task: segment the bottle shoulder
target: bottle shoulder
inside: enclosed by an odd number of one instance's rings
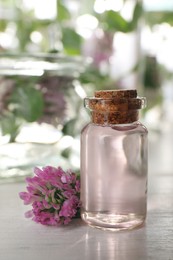
[[[117,125],[98,125],[93,123],[89,123],[83,128],[81,133],[84,134],[95,134],[93,133],[99,134],[97,133],[102,134],[106,133],[109,134],[128,134],[139,133],[148,135],[148,131],[147,128],[140,122],[138,121],[131,124]]]

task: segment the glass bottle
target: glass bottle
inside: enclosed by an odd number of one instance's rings
[[[147,195],[147,130],[145,126],[138,121],[139,113],[139,109],[144,108],[146,104],[145,98],[137,97],[137,90],[110,90],[108,91],[96,91],[94,97],[85,99],[85,107],[91,111],[92,122],[84,127],[81,134],[81,201],[82,205],[81,210],[81,217],[89,225],[104,229],[116,230],[131,229],[143,224],[146,217]]]

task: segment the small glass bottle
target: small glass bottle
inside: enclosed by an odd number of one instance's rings
[[[92,122],[85,126],[81,134],[81,201],[82,205],[81,210],[81,216],[84,221],[90,225],[98,228],[116,230],[131,229],[143,224],[146,217],[147,195],[147,128],[138,121],[139,109],[144,108],[146,104],[145,98],[137,97],[137,90],[110,90],[108,91],[95,91],[95,97],[85,99],[85,107],[90,109],[91,113]]]

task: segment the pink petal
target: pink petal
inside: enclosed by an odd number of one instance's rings
[[[62,183],[67,183],[67,179],[65,175],[64,174],[61,178]]]
[[[24,204],[27,205],[33,202],[32,194],[31,196],[29,193],[25,192],[20,192],[19,195],[22,200],[24,200]]]
[[[27,218],[31,218],[33,215],[33,211],[31,209],[29,212],[28,210],[25,214],[26,219]]]

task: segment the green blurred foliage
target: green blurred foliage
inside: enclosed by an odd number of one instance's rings
[[[163,12],[159,11],[160,12],[149,12],[145,13],[145,18],[147,22],[150,26],[152,26],[156,24],[168,23],[169,24],[172,26],[173,26],[173,11],[167,11]]]
[[[58,13],[57,18],[57,19],[60,23],[61,22],[65,20],[69,20],[71,18],[71,14],[70,13],[63,3],[63,1],[57,1],[57,15]]]
[[[108,12],[104,12],[103,17],[104,18],[100,20],[103,20],[103,26],[104,26],[106,30],[112,31],[116,32],[114,31],[126,32],[124,33],[129,32],[130,26],[129,28],[129,24],[118,12],[110,11],[106,11]]]
[[[3,135],[8,135],[10,136],[10,140],[8,141],[13,142],[14,142],[17,135],[18,135],[21,123],[21,121],[16,118],[13,113],[9,112],[4,113],[6,114],[0,115],[0,122],[1,130]]]
[[[96,16],[100,22],[104,29],[104,30],[116,32],[117,31],[127,33],[132,31],[136,29],[137,28],[139,19],[142,17],[143,11],[142,3],[141,2],[137,2],[134,9],[133,16],[131,21],[128,21],[125,19],[123,17],[120,13],[121,12],[117,12],[110,10],[111,11],[106,11],[102,14],[96,14]]]
[[[144,84],[145,88],[150,89],[156,89],[160,88],[161,84],[161,80],[159,70],[159,66],[155,57],[149,56],[145,58],[145,67],[144,76],[145,74],[144,80]]]
[[[74,29],[70,28],[63,28],[62,38],[62,42],[64,47],[64,53],[68,55],[80,55],[81,51],[81,40],[82,40],[80,36],[76,33]]]
[[[11,96],[9,101],[11,108],[12,111],[15,117],[22,118],[28,122],[33,122],[39,119],[43,114],[44,105],[42,93],[40,91],[29,85],[25,86],[17,86]]]

